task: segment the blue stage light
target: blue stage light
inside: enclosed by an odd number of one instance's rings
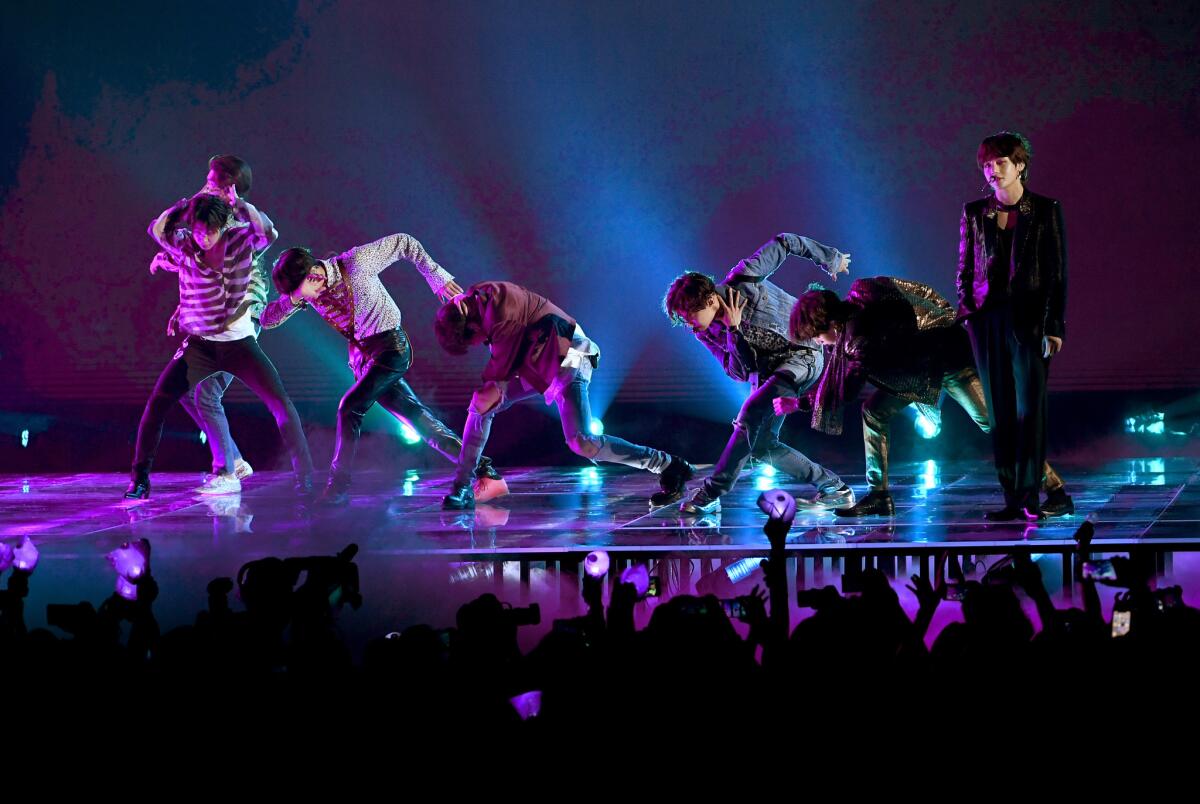
[[[914,423],[915,428],[922,437],[926,439],[932,439],[938,436],[941,428],[939,423],[932,421],[921,413],[917,413]]]

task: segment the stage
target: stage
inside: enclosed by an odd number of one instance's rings
[[[363,553],[413,557],[434,555],[470,560],[577,560],[594,548],[635,556],[742,554],[765,548],[764,517],[754,504],[759,490],[778,486],[799,495],[812,494],[762,465],[745,473],[719,513],[696,517],[682,516],[675,505],[649,512],[646,498],[656,489],[653,477],[615,467],[518,468],[505,472],[511,493],[466,512],[441,511],[440,499],[449,486],[449,472],[408,472],[396,478],[369,471],[356,476],[352,504],[342,509],[306,511],[295,502],[288,473],[258,472],[245,481],[241,495],[205,496],[192,492],[202,479],[201,473],[156,473],[151,499],[132,503],[121,499],[126,480],[118,473],[0,477],[0,538],[28,535],[49,552],[88,544],[105,545],[145,536],[181,557],[272,550],[333,552],[348,540],[358,543]],[[1063,552],[1074,548],[1073,534],[1086,517],[1095,523],[1095,547],[1113,552],[1145,547],[1162,552],[1200,549],[1200,459],[1176,457],[1115,460],[1092,467],[1065,466],[1061,469],[1077,507],[1075,515],[1034,524],[985,522],[982,513],[1002,503],[991,466],[985,461],[909,462],[894,466],[892,488],[898,510],[894,518],[841,519],[828,511],[801,508],[788,541],[788,551],[797,554],[922,554],[949,548],[955,552]],[[864,493],[862,476],[844,475],[860,494]]]
[[[645,498],[657,487],[650,476],[621,469],[574,466],[507,470],[511,493],[468,512],[442,512],[439,502],[448,485],[448,470],[391,476],[367,471],[356,477],[355,497],[347,508],[326,513],[297,510],[287,472],[258,472],[245,481],[242,494],[207,498],[192,493],[201,473],[156,473],[151,499],[131,504],[120,499],[127,480],[120,473],[7,476],[0,479],[0,538],[11,544],[26,534],[37,544],[41,558],[25,608],[29,628],[44,626],[45,604],[100,600],[112,593],[114,576],[103,555],[124,541],[145,537],[153,545],[153,572],[163,590],[154,609],[164,628],[190,623],[205,604],[207,582],[220,576],[236,578],[241,565],[259,558],[330,555],[355,542],[364,607],[339,616],[339,627],[356,654],[372,637],[416,623],[453,623],[457,606],[486,591],[516,605],[540,604],[543,626],[521,631],[522,646],[531,648],[556,618],[580,614],[579,562],[593,549],[605,548],[617,568],[644,562],[661,580],[663,596],[711,593],[724,598],[745,594],[763,578],[756,563],[768,550],[756,501],[758,489],[779,486],[800,495],[807,493],[761,467],[746,473],[717,516],[681,517],[675,506],[650,512]],[[1001,503],[991,468],[987,461],[897,463],[893,472],[897,517],[857,521],[839,519],[830,512],[800,511],[787,543],[789,581],[797,588],[847,584],[846,578],[870,566],[885,571],[910,615],[917,604],[905,587],[909,574],[932,572],[936,555],[948,549],[976,579],[1001,555],[1025,551],[1035,556],[1050,590],[1063,605],[1072,605],[1071,575],[1076,531],[1087,517],[1095,523],[1094,553],[1134,552],[1153,562],[1159,585],[1177,582],[1194,591],[1200,583],[1200,526],[1199,459],[1174,457],[1116,460],[1090,467],[1062,466],[1077,515],[1033,525],[986,523],[981,512]],[[940,611],[933,631],[962,614],[949,605]],[[647,623],[656,601],[638,606],[638,623]],[[792,605],[793,622],[812,613]],[[845,477],[863,494],[862,475]],[[1102,588],[1107,607],[1115,590]]]

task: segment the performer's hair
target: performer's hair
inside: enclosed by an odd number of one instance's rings
[[[188,205],[187,220],[192,223],[203,222],[208,228],[219,228],[227,225],[232,219],[234,213],[232,207],[224,200],[216,196],[201,194],[193,197]]]
[[[711,276],[695,272],[687,272],[678,276],[672,283],[664,296],[662,303],[663,311],[675,326],[687,326],[684,316],[698,311],[704,308],[710,296],[716,293],[716,284]]]
[[[233,155],[224,154],[211,157],[209,161],[210,170],[216,172],[219,186],[223,188],[234,185],[239,196],[247,194],[251,190],[252,184],[252,172],[250,166],[242,159]]]
[[[317,262],[308,249],[301,247],[293,247],[282,252],[275,262],[272,271],[272,277],[275,287],[281,294],[289,295],[297,290],[308,275],[311,269]]]
[[[460,356],[466,354],[470,345],[478,335],[480,331],[479,323],[464,315],[453,301],[446,303],[439,309],[435,319],[434,330],[438,342],[445,351],[453,355]]]
[[[832,291],[825,289],[807,291],[798,300],[794,306],[789,319],[789,333],[794,340],[800,341],[809,340],[829,330],[832,325],[846,322],[854,306],[842,300]]]
[[[977,150],[977,165],[981,171],[985,162],[998,158],[1007,157],[1011,162],[1024,164],[1020,176],[1022,183],[1027,182],[1032,155],[1032,147],[1028,139],[1018,132],[1008,131],[1000,131],[984,139]]]

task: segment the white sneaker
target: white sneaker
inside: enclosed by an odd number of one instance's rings
[[[211,474],[206,476],[204,483],[199,487],[195,489],[196,493],[215,495],[241,493],[241,482],[235,475],[227,474]]]
[[[239,480],[244,480],[253,474],[254,470],[250,464],[243,459],[240,458],[236,460],[233,475]]]
[[[821,509],[840,509],[852,507],[856,502],[855,492],[848,485],[844,484],[841,488],[822,491],[810,498],[796,498],[797,506],[804,506]]]

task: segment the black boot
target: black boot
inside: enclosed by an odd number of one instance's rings
[[[478,479],[485,478],[495,480],[500,480],[502,476],[496,469],[493,464],[492,459],[487,456],[481,456],[477,467],[473,475]]]
[[[321,508],[333,508],[347,506],[350,500],[349,490],[350,486],[349,482],[336,478],[331,478],[323,492],[316,502],[317,506]]]
[[[475,501],[472,489],[469,485],[461,485],[455,484],[450,494],[446,495],[443,499],[442,504],[442,508],[446,510],[466,510],[475,508]]]
[[[311,475],[305,475],[294,480],[294,512],[296,516],[306,518],[312,515],[314,491]]]
[[[660,485],[661,491],[654,493],[649,499],[649,507],[653,509],[671,504],[681,499],[686,489],[686,483],[695,475],[695,467],[685,460],[678,456],[671,456],[670,464],[660,475]]]
[[[124,494],[124,499],[148,499],[150,491],[150,481],[148,475],[135,474]]]
[[[313,497],[314,491],[312,480],[310,474],[296,479],[294,483],[294,491],[297,498],[304,501],[311,501]]]
[[[1014,498],[1009,497],[1004,508],[994,511],[986,512],[984,516],[988,521],[999,522],[1020,520],[1025,521],[1039,521],[1045,519],[1045,515],[1041,512],[1037,492],[1026,495],[1017,495],[1018,502],[1010,501]]]
[[[886,516],[891,517],[895,515],[895,509],[893,497],[887,489],[873,489],[863,498],[854,505],[846,508],[834,509],[835,516],[844,517]]]
[[[994,522],[1006,522],[1025,518],[1022,509],[1018,506],[1006,504],[1003,508],[996,510],[988,511],[984,513],[984,518],[989,521]]]
[[[1065,491],[1065,487],[1061,487],[1047,492],[1046,500],[1041,506],[1041,512],[1047,517],[1056,517],[1074,514],[1075,510],[1072,498]]]

